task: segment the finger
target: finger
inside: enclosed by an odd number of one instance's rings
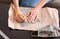
[[[35,16],[37,15],[33,15],[32,17],[31,15],[30,22],[34,22]]]
[[[27,17],[29,17],[31,13],[32,9],[27,13]]]
[[[17,14],[15,17],[16,21],[20,22],[24,22],[24,20],[22,20]]]
[[[32,22],[36,21],[38,18],[38,14],[35,13],[32,19]]]
[[[27,15],[28,18],[31,14],[31,13],[30,11]]]
[[[37,17],[36,15],[35,17],[32,21],[32,22],[36,21]]]
[[[27,18],[30,20],[32,18],[33,14],[31,12],[31,15]]]
[[[28,18],[28,19],[30,23],[32,19],[34,14],[32,12]]]
[[[16,16],[18,15],[14,16],[15,20],[18,22],[20,22],[18,17]]]
[[[35,22],[38,18],[38,17],[37,15],[34,20]]]
[[[32,18],[32,22],[35,22],[37,18],[37,15],[36,15]]]
[[[27,20],[29,23],[29,16],[31,15],[31,11],[27,16]]]
[[[31,13],[30,11],[28,14],[27,12],[27,17],[29,17]]]

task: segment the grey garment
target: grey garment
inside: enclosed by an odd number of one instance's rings
[[[54,26],[48,25],[47,26],[39,29],[38,32],[38,37],[56,37],[60,36],[60,28],[58,26],[58,28]]]

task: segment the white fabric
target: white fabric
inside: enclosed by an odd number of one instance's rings
[[[58,10],[54,8],[51,8],[47,7],[42,9],[40,15],[39,19],[40,17],[40,22],[32,23],[30,24],[29,22],[28,25],[22,26],[21,25],[21,24],[17,22],[14,18],[13,9],[12,11],[12,6],[10,6],[10,8],[8,12],[9,16],[8,21],[8,27],[12,28],[13,29],[26,30],[34,30],[35,31],[42,27],[47,26],[45,25],[50,25],[54,26],[59,27],[59,19],[58,14]],[[31,8],[24,7],[20,7],[23,12],[24,10],[22,9],[29,9],[28,12]],[[25,13],[25,12],[24,11],[24,13]]]

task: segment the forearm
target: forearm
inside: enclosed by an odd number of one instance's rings
[[[48,1],[49,0],[41,0],[41,1],[37,6],[36,4],[35,8],[39,8],[39,9],[43,7]]]
[[[14,5],[17,9],[19,6],[19,0],[13,0]]]

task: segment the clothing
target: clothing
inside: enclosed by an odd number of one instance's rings
[[[21,5],[22,6],[34,7],[42,0],[22,0]],[[46,3],[48,3],[52,0],[48,0],[48,2]]]

